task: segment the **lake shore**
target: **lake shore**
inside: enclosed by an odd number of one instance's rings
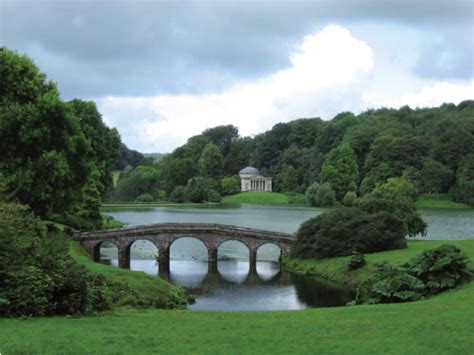
[[[411,303],[310,309],[301,311],[240,312],[172,311],[148,309],[121,309],[94,316],[23,319],[0,319],[0,341],[2,353],[136,353],[137,349],[142,353],[223,353],[230,354],[253,353],[351,353],[356,354],[379,353],[397,354],[406,353],[409,348],[410,353],[449,354],[471,353],[474,343],[471,335],[474,314],[474,281],[458,288],[428,299]],[[372,254],[367,258],[372,262],[388,259],[395,264],[402,262],[420,250],[432,247],[434,242],[411,242],[408,249]],[[462,248],[470,258],[474,260],[474,240],[452,242]],[[333,264],[340,265],[344,260],[336,257]],[[361,281],[368,268],[359,276]]]

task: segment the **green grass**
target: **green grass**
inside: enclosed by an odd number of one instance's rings
[[[0,352],[4,354],[27,353],[48,354],[55,353],[120,354],[124,353],[143,354],[155,353],[178,354],[188,353],[201,354],[302,354],[306,353],[373,354],[472,354],[474,347],[472,332],[474,325],[474,281],[459,288],[426,300],[401,304],[375,305],[313,309],[300,311],[252,312],[206,312],[126,309],[96,316],[43,318],[22,320],[16,319],[0,319]],[[408,249],[370,255],[371,261],[388,259],[394,263],[399,263],[421,251],[444,242],[411,242]],[[455,242],[474,261],[474,240]]]
[[[140,298],[146,301],[151,300],[158,306],[165,307],[184,307],[187,302],[187,297],[183,289],[178,286],[173,285],[158,277],[150,276],[142,272],[137,272],[106,265],[101,263],[93,262],[87,252],[76,242],[70,241],[70,245],[69,252],[75,261],[84,266],[89,272],[103,274],[108,280],[125,285],[130,289],[132,293],[139,295]]]
[[[467,209],[472,208],[468,206],[468,205],[452,201],[452,198],[447,194],[435,194],[431,195],[427,195],[418,197],[415,203],[417,209],[447,209],[454,210]]]
[[[120,228],[124,226],[125,224],[122,222],[113,218],[113,217],[105,215],[102,215],[102,224],[104,229]]]
[[[271,204],[288,204],[289,202],[288,198],[285,194],[274,192],[244,192],[229,196],[225,196],[222,201],[222,203],[248,203]]]
[[[332,258],[317,260],[304,260],[287,257],[283,261],[286,268],[294,272],[321,277],[336,282],[345,284],[355,288],[368,278],[374,269],[374,264],[385,261],[396,266],[400,265],[407,261],[411,258],[425,250],[435,248],[447,243],[455,245],[461,249],[474,260],[474,240],[461,240],[457,241],[409,241],[407,248],[403,249],[369,254],[365,254],[366,265],[360,269],[348,271],[346,266],[350,256],[346,257]]]
[[[212,208],[221,207],[221,203],[208,203],[210,202],[202,203],[186,203],[164,202],[154,202],[146,203],[128,202],[130,203],[124,202],[126,203],[103,203],[101,206],[102,209],[143,209],[155,207],[166,207],[189,208]]]

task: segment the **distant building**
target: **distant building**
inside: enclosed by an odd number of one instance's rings
[[[272,192],[272,177],[267,177],[261,176],[259,172],[256,168],[252,167],[247,167],[239,171],[239,175],[241,180],[241,192],[253,191]]]

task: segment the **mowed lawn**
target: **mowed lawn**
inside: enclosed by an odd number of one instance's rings
[[[274,192],[243,192],[233,195],[223,197],[222,203],[251,203],[274,204],[289,204],[288,198],[285,194]]]
[[[474,349],[474,281],[459,288],[429,299],[412,303],[328,308],[297,311],[247,312],[203,312],[180,310],[143,310],[123,309],[97,316],[41,318],[35,319],[0,319],[0,353],[5,354],[32,353],[93,354],[147,354],[151,353],[238,354],[339,353],[348,354],[472,354]],[[413,242],[408,249],[371,255],[370,262],[388,258],[398,263],[438,242]],[[474,241],[455,242],[474,260]]]

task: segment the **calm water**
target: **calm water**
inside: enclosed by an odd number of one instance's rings
[[[323,307],[343,305],[352,299],[353,293],[349,290],[310,278],[299,276],[280,269],[278,261],[279,250],[276,246],[266,245],[259,249],[257,257],[257,269],[251,272],[249,268],[247,247],[238,242],[227,242],[221,245],[218,251],[218,270],[208,270],[207,249],[199,240],[190,237],[177,240],[171,246],[170,273],[160,273],[156,259],[159,250],[151,243],[146,241],[138,241],[133,244],[131,254],[131,269],[145,272],[152,275],[159,275],[173,283],[188,288],[197,301],[188,307],[195,310],[285,310],[303,309],[309,307]],[[124,222],[129,226],[147,224],[170,222],[221,223],[290,233],[294,233],[302,222],[326,211],[322,209],[303,207],[241,205],[240,207],[211,209],[154,207],[149,209],[107,210],[104,213]],[[428,224],[428,232],[427,239],[465,239],[474,238],[474,210],[456,212],[448,211],[422,211],[421,214]],[[102,252],[107,262],[117,265],[116,249],[103,247]]]

